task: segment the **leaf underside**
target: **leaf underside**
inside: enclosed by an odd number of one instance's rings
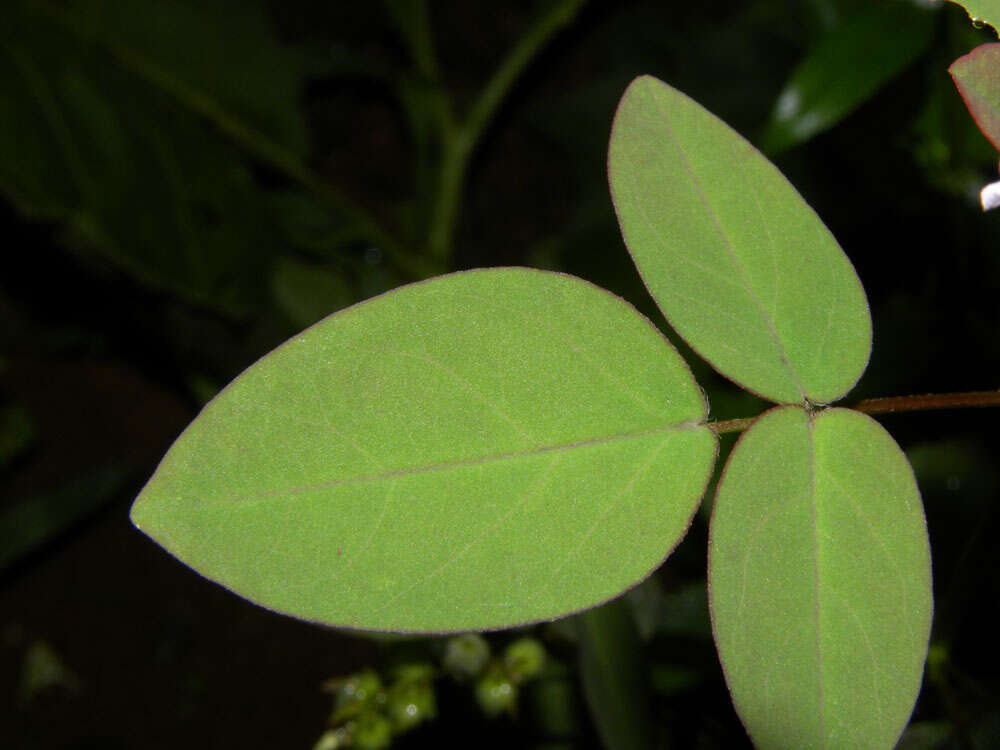
[[[982,45],[955,61],[948,69],[951,74],[971,114],[982,132],[995,148],[1000,149],[1000,43]]]
[[[196,571],[263,606],[304,619],[343,627],[404,632],[442,632],[506,627],[565,615],[601,603],[640,581],[658,566],[683,535],[704,490],[717,451],[714,433],[704,426],[707,406],[685,363],[656,329],[624,301],[574,277],[523,269],[496,269],[455,274],[404,287],[328,317],[254,364],[212,401],[172,447],[132,508],[135,525]]]
[[[871,345],[871,324],[866,298],[854,269],[825,226],[774,166],[736,132],[691,99],[655,78],[643,75],[628,87],[616,113],[609,149],[609,173],[611,189],[623,236],[649,291],[675,330],[722,374],[761,396],[781,403],[829,403],[846,394],[866,367]]]
[[[715,638],[734,703],[754,742],[761,748],[892,748],[906,724],[919,691],[932,615],[930,552],[921,501],[910,465],[891,437],[870,417],[846,409],[831,409],[812,415],[798,407],[779,407],[763,415],[735,446],[720,483],[711,525],[709,584]]]

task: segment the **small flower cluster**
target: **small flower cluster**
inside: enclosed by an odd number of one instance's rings
[[[445,643],[439,670],[427,663],[401,664],[390,671],[389,679],[384,680],[371,669],[347,677],[330,680],[323,687],[334,695],[334,708],[328,720],[328,728],[315,744],[313,750],[385,750],[394,738],[411,730],[435,716],[437,712],[434,681],[441,671],[460,683],[473,685],[476,701],[488,717],[516,714],[519,689],[540,674],[547,660],[545,649],[535,638],[524,637],[510,643],[501,654],[494,656],[488,642],[479,634],[470,633],[451,638]]]

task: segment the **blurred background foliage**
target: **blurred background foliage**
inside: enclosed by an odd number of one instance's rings
[[[455,739],[485,747],[743,747],[749,744],[731,707],[712,643],[704,588],[708,501],[685,542],[656,575],[616,604],[530,632],[548,655],[541,672],[522,684],[505,657],[482,663],[484,687],[447,679],[449,645],[434,639],[372,642],[267,613],[198,578],[129,528],[127,505],[173,438],[219,388],[282,340],[331,312],[411,280],[462,268],[516,264],[569,271],[617,292],[663,326],[623,247],[608,196],[604,157],[614,108],[627,83],[642,72],[656,75],[697,99],[769,153],[828,224],[858,269],[871,301],[876,339],[871,365],[852,398],[999,387],[1000,215],[979,212],[977,190],[996,175],[997,155],[970,119],[946,71],[953,59],[996,37],[954,5],[910,0],[717,0],[685,4],[632,0],[508,0],[491,4],[414,0],[356,3],[292,0],[7,0],[0,8],[0,210],[4,245],[0,300],[0,738],[15,748],[308,747],[363,709],[374,738],[389,725],[400,747],[438,746]],[[994,635],[998,612],[998,440],[992,413],[893,415],[883,420],[913,461],[925,499],[934,559],[936,610],[932,655],[912,725],[901,748],[996,748],[1000,734],[1000,655]],[[379,670],[386,697],[420,689],[421,721],[385,722],[341,692],[368,668]],[[679,342],[719,419],[752,415],[762,405],[721,379]],[[522,634],[488,635],[494,653],[505,654]],[[320,684],[337,677],[333,712]]]

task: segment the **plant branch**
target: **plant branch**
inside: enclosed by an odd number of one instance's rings
[[[547,10],[539,15],[531,26],[509,52],[471,106],[463,122],[443,133],[444,139],[437,195],[428,237],[428,246],[432,257],[441,260],[450,255],[469,161],[483,133],[517,80],[550,40],[561,30],[573,22],[587,0],[555,0]]]
[[[747,418],[742,418],[712,422],[708,422],[707,426],[717,434],[721,434],[735,432],[739,432],[749,428],[755,422],[758,417],[751,417]]]
[[[871,415],[915,411],[963,408],[992,407],[1000,406],[1000,390],[995,391],[980,391],[957,393],[931,394],[863,399],[847,408]],[[708,427],[718,434],[738,432],[748,429],[759,417],[747,417],[706,423]]]
[[[1000,406],[1000,390],[957,393],[932,394],[864,399],[849,407],[868,414],[881,414],[911,411]]]

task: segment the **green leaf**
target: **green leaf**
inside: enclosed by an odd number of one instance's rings
[[[1000,149],[1000,43],[982,45],[957,60],[948,68],[971,114],[982,132],[995,148]]]
[[[609,171],[612,194],[625,241],[652,296],[677,332],[718,371],[754,393],[775,401],[791,403],[829,403],[843,396],[855,383],[867,364],[871,341],[870,317],[863,289],[851,265],[828,230],[777,169],[733,130],[691,99],[655,78],[643,75],[628,87],[616,113],[609,150]]]
[[[629,607],[624,599],[618,599],[575,617],[580,649],[580,666],[583,691],[603,745],[608,750],[646,750],[653,747],[648,674],[643,660],[643,646]]]
[[[654,327],[622,300],[573,277],[523,269],[464,272],[410,285],[328,317],[256,363],[211,402],[172,447],[132,508],[133,523],[192,568],[256,603],[303,619],[360,629],[424,632],[498,628],[558,617],[604,602],[649,575],[683,536],[704,490],[717,451],[714,433],[704,426],[706,403],[684,362]]]
[[[1000,31],[1000,0],[951,0],[966,10],[975,25],[990,24],[996,30]]]
[[[900,449],[880,425],[859,412],[833,408],[812,415],[799,407],[781,407],[766,413],[749,429],[732,452],[719,487],[711,526],[709,580],[716,643],[736,708],[755,743],[762,748],[892,748],[906,724],[919,691],[932,614],[930,552],[920,496],[911,469]]]
[[[831,31],[814,47],[796,68],[777,99],[770,121],[761,138],[760,148],[773,155],[806,141],[844,119],[898,74],[911,65],[930,43],[934,28],[935,14],[910,2],[882,2],[865,9]]]

